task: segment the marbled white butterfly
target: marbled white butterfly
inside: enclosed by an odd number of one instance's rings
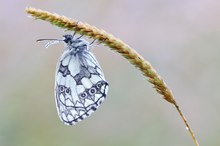
[[[47,47],[52,44],[54,44],[63,41],[66,45],[64,51],[60,58],[59,62],[57,64],[55,78],[55,98],[57,110],[59,117],[64,124],[69,125],[74,125],[78,122],[89,116],[98,108],[105,98],[108,90],[108,84],[105,78],[102,70],[99,64],[94,56],[90,51],[91,47],[91,43],[89,43],[85,40],[80,37],[77,38],[72,35],[64,35],[64,40],[50,39],[41,39],[37,41],[52,40],[46,44],[46,48]]]

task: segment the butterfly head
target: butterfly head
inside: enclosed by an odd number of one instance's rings
[[[89,43],[83,39],[81,39],[81,37],[76,38],[72,35],[67,34],[67,35],[62,36],[65,38],[63,40],[66,44],[68,48],[72,50],[72,49],[76,51],[83,51],[88,49]]]
[[[67,44],[71,44],[73,41],[73,35],[63,35],[64,39],[62,40]]]

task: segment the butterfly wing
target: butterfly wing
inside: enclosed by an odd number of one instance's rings
[[[60,59],[57,65],[55,79],[55,97],[58,114],[62,122],[67,125],[73,125],[87,117],[97,109],[105,98],[108,90],[108,84],[104,77],[103,72],[95,57],[90,51],[86,51],[74,54],[69,51],[70,50],[65,50]]]

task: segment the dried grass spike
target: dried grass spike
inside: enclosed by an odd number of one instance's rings
[[[39,9],[30,8],[26,8],[26,12],[31,15],[37,19],[39,19],[50,22],[52,24],[65,29],[68,30],[72,30],[76,32],[76,33],[83,34],[87,36],[95,39],[98,41],[102,42],[108,46],[113,50],[119,53],[124,57],[132,64],[141,71],[143,75],[147,77],[149,81],[153,86],[159,94],[162,94],[164,99],[170,103],[174,105],[184,122],[196,146],[200,146],[199,145],[195,137],[193,132],[190,127],[188,123],[174,98],[174,97],[171,91],[159,75],[151,65],[148,61],[147,61],[139,54],[133,49],[129,46],[119,39],[116,38],[112,35],[107,33],[103,30],[97,29],[97,28],[86,23],[79,22],[73,19],[68,18],[64,16],[60,16],[56,14],[50,13],[46,11],[43,11]]]

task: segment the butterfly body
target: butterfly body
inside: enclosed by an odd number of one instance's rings
[[[108,89],[108,84],[105,78],[102,70],[95,57],[90,51],[90,44],[86,41],[84,39],[76,38],[72,35],[64,35],[64,40],[63,40],[66,44],[64,51],[60,58],[59,62],[57,64],[55,78],[55,98],[57,110],[59,116],[62,122],[67,125],[73,125],[87,117],[97,109],[106,97]]]

